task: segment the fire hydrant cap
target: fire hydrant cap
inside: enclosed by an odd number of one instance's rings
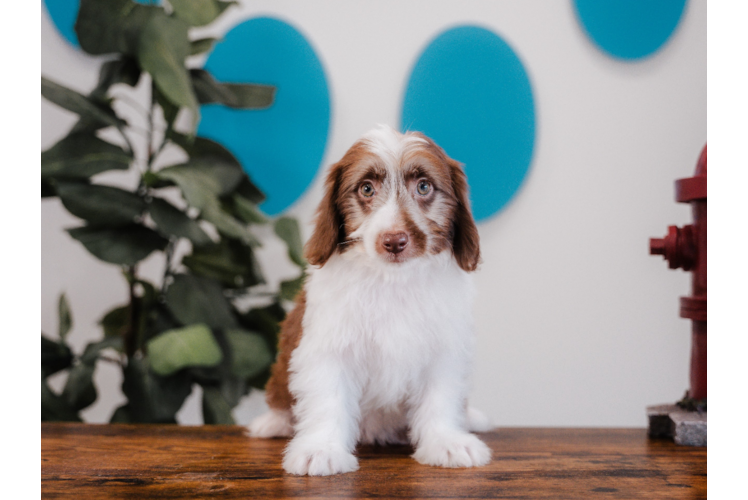
[[[707,147],[705,144],[698,161],[694,177],[680,179],[675,182],[676,196],[675,194],[676,201],[685,203],[701,199],[707,199]]]

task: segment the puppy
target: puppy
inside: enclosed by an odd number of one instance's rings
[[[411,443],[415,449],[413,458],[421,463],[446,467],[485,466],[490,460],[490,449],[469,431],[488,430],[487,418],[466,406],[474,345],[471,275],[480,260],[479,235],[469,207],[467,181],[463,168],[431,140],[418,132],[402,134],[382,126],[364,135],[329,172],[313,235],[304,249],[310,266],[303,292],[282,327],[279,354],[265,391],[270,411],[251,422],[249,434],[259,437],[294,436],[284,452],[283,467],[289,474],[327,475],[355,471],[359,466],[353,453],[358,442],[370,444]]]

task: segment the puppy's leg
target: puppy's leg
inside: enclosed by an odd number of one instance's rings
[[[446,358],[432,364],[435,368],[430,369],[426,374],[423,392],[414,403],[414,409],[411,415],[411,439],[416,449],[413,458],[423,464],[447,467],[469,467],[486,465],[490,462],[491,450],[474,435],[467,432],[466,409],[464,404],[466,393],[465,377],[459,375],[465,372],[456,360]],[[444,369],[449,366],[456,370]]]
[[[358,462],[353,454],[357,437],[359,413],[359,391],[339,357],[333,355],[327,356],[323,353],[306,351],[303,344],[294,353],[291,364],[292,372],[290,387],[296,401],[293,410],[296,421],[294,437],[284,452],[283,467],[286,472],[298,475],[328,475],[358,470]]]
[[[296,300],[296,306],[281,325],[279,348],[279,354],[271,370],[271,376],[266,385],[266,398],[270,411],[254,419],[249,426],[250,436],[263,438],[282,437],[289,437],[293,435],[293,422],[291,409],[293,402],[289,389],[289,364],[292,353],[298,346],[302,335],[302,321],[306,306],[306,292],[302,290]]]

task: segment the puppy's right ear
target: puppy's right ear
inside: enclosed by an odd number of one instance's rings
[[[317,211],[313,234],[305,246],[305,258],[312,265],[323,266],[336,250],[344,235],[343,220],[337,203],[342,167],[339,163],[332,166],[328,174],[325,184],[325,193]]]

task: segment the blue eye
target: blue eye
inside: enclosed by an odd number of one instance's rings
[[[419,181],[417,187],[417,191],[420,195],[424,196],[428,194],[431,190],[431,185],[428,181],[424,180],[420,180],[422,181]]]

